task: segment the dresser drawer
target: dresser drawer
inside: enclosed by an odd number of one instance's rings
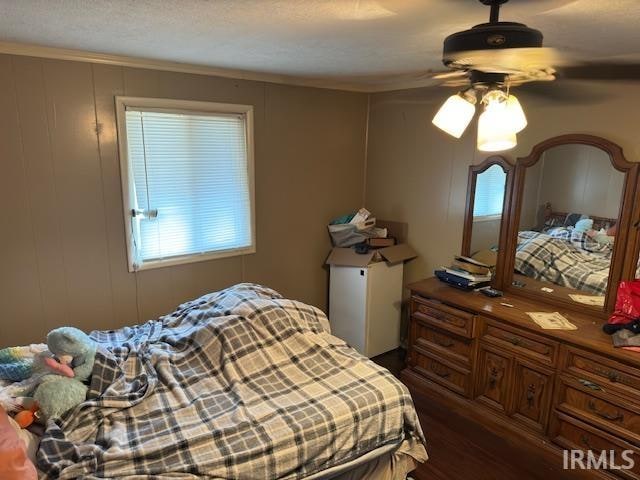
[[[583,420],[640,446],[640,404],[636,401],[631,401],[625,398],[600,390],[595,390],[584,385],[579,381],[571,377],[559,377],[556,408]]]
[[[606,455],[607,463],[612,457],[617,467],[628,464],[622,452],[630,452],[625,455],[636,462],[632,469],[615,469],[615,473],[623,478],[640,480],[640,453],[636,447],[601,430],[595,428],[581,421],[562,413],[554,413],[552,417],[550,436],[554,442],[564,448],[581,450],[587,452],[591,451],[591,456],[599,459],[602,454]],[[586,464],[588,454],[583,458]]]
[[[579,378],[590,380],[596,384],[594,388],[601,388],[605,390],[617,391],[638,398],[640,395],[640,370],[623,364],[605,357],[573,347],[568,346],[564,348],[564,367],[565,371],[571,373]]]
[[[472,341],[466,338],[457,336],[447,331],[433,327],[428,323],[419,318],[414,318],[412,325],[412,332],[413,344],[439,353],[443,357],[467,366],[471,365],[471,358],[473,350],[472,345]]]
[[[410,363],[411,367],[416,373],[437,383],[456,393],[466,396],[470,396],[471,388],[471,376],[470,371],[454,364],[421,347],[415,346],[411,354]]]
[[[554,341],[506,324],[489,319],[484,319],[484,323],[482,335],[483,340],[487,341],[513,352],[518,353],[538,361],[551,365],[555,364],[559,344]]]
[[[514,369],[514,393],[512,417],[529,427],[539,432],[545,432],[547,425],[552,396],[554,374],[552,370],[538,365],[534,363],[516,358]]]
[[[472,338],[473,334],[473,329],[475,316],[473,314],[418,296],[412,296],[412,302],[411,313],[415,318],[420,319],[434,326],[438,327],[467,338]]]
[[[475,392],[476,400],[486,405],[499,411],[507,413],[510,408],[509,402],[511,393],[513,389],[512,372],[512,360],[509,354],[505,355],[501,350],[489,345],[480,344],[479,348],[478,363],[478,367],[476,375],[477,382]]]

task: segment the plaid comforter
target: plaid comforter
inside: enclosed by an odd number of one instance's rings
[[[608,280],[611,257],[611,247],[603,248],[596,246],[584,235],[579,236],[570,234],[566,236],[560,231],[552,235],[531,231],[520,231],[518,237],[518,244],[515,257],[515,269],[528,277],[596,294],[603,295],[606,290]]]
[[[48,423],[38,454],[38,467],[50,478],[131,478],[297,479],[349,461],[386,444],[397,444],[409,437],[425,442],[408,390],[387,371],[375,365],[329,333],[328,320],[319,309],[283,298],[274,291],[257,285],[242,284],[181,305],[176,312],[155,321],[115,331],[92,332],[91,336],[101,344],[94,368],[88,400],[55,422]]]
[[[555,239],[563,239],[579,250],[595,253],[601,253],[606,258],[610,258],[613,248],[613,244],[604,243],[600,243],[589,236],[586,232],[566,227],[557,227],[544,232]]]

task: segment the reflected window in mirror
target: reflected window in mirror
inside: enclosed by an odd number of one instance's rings
[[[480,165],[470,167],[466,218],[462,254],[476,259],[493,267],[496,266],[502,231],[502,222],[512,167],[504,158],[495,156],[487,159]]]
[[[494,164],[477,176],[474,204],[474,222],[493,219],[496,217],[501,217],[504,203],[504,191],[506,183],[506,173],[500,164]]]

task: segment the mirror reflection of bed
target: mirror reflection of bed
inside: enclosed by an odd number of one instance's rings
[[[593,302],[604,302],[616,232],[616,226],[626,175],[614,168],[607,152],[591,145],[577,144],[565,144],[550,148],[543,153],[540,160],[526,170],[514,267],[514,285],[526,288],[534,288],[548,293],[575,294],[594,296]]]

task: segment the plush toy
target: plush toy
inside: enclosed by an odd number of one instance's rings
[[[31,401],[24,409],[15,414],[14,419],[17,424],[22,428],[26,428],[31,425],[34,421],[38,420],[38,416],[39,404],[35,401]]]
[[[45,421],[51,418],[56,418],[85,400],[88,387],[84,382],[88,381],[92,372],[97,345],[91,338],[79,329],[71,327],[61,327],[50,332],[47,337],[47,344],[50,351],[59,363],[57,366],[53,360],[45,360],[46,364],[54,373],[43,375],[33,395],[39,406],[39,415]]]
[[[47,350],[46,344],[32,344],[28,346],[9,347],[0,349],[0,380],[4,380],[12,382],[19,382],[27,379],[35,373],[34,370],[35,360]]]

